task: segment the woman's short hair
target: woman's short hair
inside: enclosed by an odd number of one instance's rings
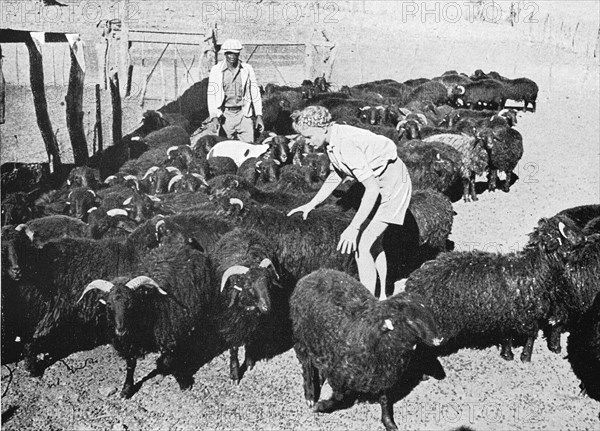
[[[294,121],[294,126],[299,127],[307,126],[310,127],[325,127],[332,122],[332,116],[328,109],[322,106],[315,105],[313,106],[309,106],[300,111],[295,111],[291,116]]]

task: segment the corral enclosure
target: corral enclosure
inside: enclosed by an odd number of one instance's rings
[[[0,13],[2,28],[80,33],[85,45],[86,68],[84,101],[84,126],[87,132],[89,149],[93,151],[95,83],[105,84],[102,71],[118,67],[120,51],[120,26],[115,20],[125,20],[130,31],[130,59],[133,69],[130,95],[123,99],[123,127],[126,132],[137,124],[144,110],[157,108],[174,99],[205,74],[206,64],[201,64],[213,30],[217,45],[229,37],[236,37],[246,44],[242,59],[250,59],[256,70],[259,82],[298,85],[304,79],[324,75],[337,87],[383,78],[392,78],[400,81],[417,77],[432,77],[451,69],[469,73],[479,68],[498,71],[507,76],[527,76],[539,83],[544,92],[571,86],[598,88],[598,3],[593,1],[570,2],[564,6],[559,2],[414,2],[368,1],[308,2],[176,1],[169,5],[157,1],[66,2],[67,8],[43,7],[36,1],[3,2]],[[27,50],[23,44],[3,44],[3,72],[8,86],[6,123],[2,128],[2,161],[46,161],[46,154],[36,127],[31,98],[28,94],[29,79]],[[64,115],[64,97],[67,88],[70,62],[68,44],[43,44],[44,72],[51,120],[67,162],[71,159]],[[110,141],[111,106],[108,91],[103,91],[102,106],[104,136]],[[22,155],[13,148],[17,143],[33,150]],[[510,26],[511,4],[514,15]]]
[[[454,203],[456,214],[451,238],[459,250],[475,249],[504,252],[522,249],[538,219],[573,206],[600,202],[600,74],[598,36],[600,3],[596,1],[513,2],[520,9],[513,26],[508,22],[511,2],[472,2],[394,2],[390,1],[296,2],[129,2],[132,25],[158,31],[198,32],[205,22],[216,23],[219,42],[231,36],[247,42],[335,44],[335,51],[321,46],[315,51],[309,76],[303,66],[299,71],[300,49],[284,48],[265,51],[278,63],[292,60],[279,68],[290,85],[325,73],[336,86],[386,78],[400,80],[435,76],[452,69],[470,74],[476,69],[495,70],[509,77],[528,76],[540,86],[537,113],[520,114],[517,129],[523,135],[525,152],[516,172],[519,178],[509,192],[482,193],[477,203]],[[190,392],[180,392],[172,377],[149,379],[131,401],[123,402],[110,392],[120,387],[125,365],[108,346],[70,356],[52,367],[42,379],[32,379],[18,368],[3,400],[3,410],[16,407],[14,417],[2,426],[8,430],[33,429],[275,429],[352,430],[380,429],[378,405],[363,404],[328,415],[315,415],[303,404],[301,368],[291,351],[251,370],[238,387],[229,383],[227,354],[217,358],[197,372],[195,385]],[[481,351],[464,350],[442,359],[448,378],[424,382],[395,406],[397,422],[401,429],[449,430],[464,424],[477,430],[598,429],[598,403],[579,395],[578,383],[565,357],[566,335],[562,335],[563,354],[550,354],[542,337],[538,337],[531,365],[500,360],[497,349]],[[18,53],[23,65],[17,75],[12,60],[22,48],[3,44],[4,72],[8,85],[6,123],[0,126],[2,161],[46,161],[46,156],[36,124],[28,81],[27,52]],[[63,101],[68,73],[68,48],[54,44],[43,49],[55,52],[55,61],[45,66],[50,115],[65,152],[69,152]],[[144,109],[160,106],[162,95],[161,71],[158,65],[150,94],[157,98],[142,108],[137,97],[123,99],[125,131],[138,122]],[[39,1],[9,2],[2,2],[2,27],[33,30],[37,14],[12,13],[6,5],[35,8]],[[79,14],[100,10],[102,19],[115,18],[120,2],[92,3],[63,1]],[[262,48],[250,59],[263,82],[281,77]],[[99,37],[95,19],[76,25],[66,20],[63,31],[79,31],[90,48]],[[93,124],[93,69],[101,64],[86,52],[91,91],[86,94],[85,125]],[[169,46],[169,61],[163,65],[164,81],[170,85],[174,59],[180,56]],[[144,50],[145,68],[151,68],[165,46]],[[137,380],[154,369],[154,355],[141,361]],[[103,100],[106,136],[110,136],[110,100],[106,94]],[[38,19],[36,30],[55,30],[57,20]],[[198,51],[179,49],[187,67]],[[190,85],[180,64],[179,94]],[[167,87],[165,100],[173,99],[175,89]],[[248,45],[241,56],[247,58],[254,48]],[[3,372],[3,390],[8,386]],[[65,67],[57,67],[64,57]],[[460,10],[459,19],[451,12]]]

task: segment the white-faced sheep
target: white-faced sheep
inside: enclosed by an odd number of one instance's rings
[[[331,412],[343,405],[348,405],[348,399],[353,395],[364,394],[377,397],[381,407],[381,420],[388,431],[397,429],[393,416],[392,389],[401,382],[418,345],[439,345],[441,341],[432,315],[418,295],[400,294],[383,301],[376,300],[364,286],[347,274],[332,270],[320,270],[300,279],[290,299],[290,316],[292,320],[296,354],[303,368],[305,399],[318,412]],[[321,379],[328,381],[333,391],[332,398],[318,402]]]
[[[448,133],[444,134],[434,135],[422,140],[425,142],[441,142],[454,148],[460,153],[462,158],[461,175],[463,183],[463,198],[465,202],[478,200],[475,188],[475,177],[484,173],[488,165],[488,154],[481,144],[479,138]]]

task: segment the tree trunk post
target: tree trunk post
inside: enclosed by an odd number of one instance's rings
[[[121,99],[119,89],[119,80],[118,73],[116,70],[111,73],[110,80],[110,87],[112,106],[112,131],[113,145],[119,145],[122,140],[122,118]]]
[[[85,70],[85,63],[83,59],[83,44],[79,39],[71,45],[70,55],[71,59],[71,64],[68,89],[66,96],[66,119],[68,131],[73,151],[74,163],[78,166],[88,165],[89,155],[83,123],[83,97]]]
[[[52,125],[49,117],[46,97],[45,92],[42,54],[38,46],[30,35],[25,42],[29,52],[30,68],[30,83],[32,91],[37,122],[51,163],[50,167],[53,172],[60,173],[62,165],[59,147],[55,136],[52,129]]]

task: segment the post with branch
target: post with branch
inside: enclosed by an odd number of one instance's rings
[[[30,81],[37,121],[46,149],[50,163],[51,172],[60,173],[62,166],[60,152],[57,141],[52,129],[52,125],[49,116],[44,84],[43,61],[42,59],[41,46],[36,43],[30,34],[25,41],[29,53],[30,73]]]
[[[201,80],[209,76],[210,70],[217,62],[217,44],[216,33],[214,28],[207,27],[207,32],[200,46],[199,78]]]
[[[128,78],[129,77],[130,61],[129,49],[130,45],[129,38],[129,0],[123,0],[123,14],[121,20],[121,26],[119,35],[120,39],[119,48],[119,75],[121,78],[121,83],[120,92],[122,97],[126,97],[129,95],[128,86],[130,89],[130,82]]]
[[[85,68],[85,63],[83,49],[83,44],[78,35],[73,35],[73,38],[69,38],[71,63],[68,89],[65,100],[66,102],[66,119],[68,131],[72,147],[75,165],[80,166],[87,165],[89,156],[86,138],[83,123],[83,99]]]

